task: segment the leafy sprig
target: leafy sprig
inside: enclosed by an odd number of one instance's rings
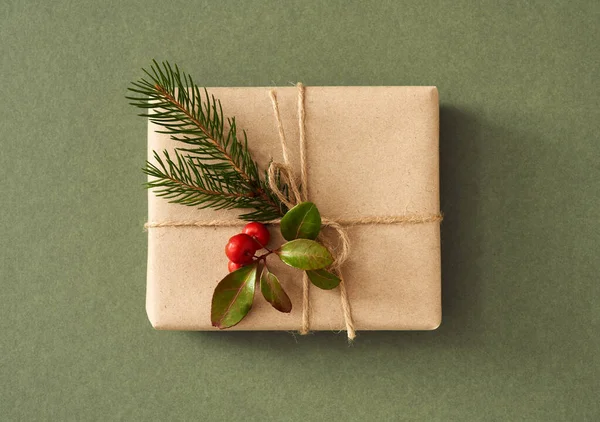
[[[269,174],[265,171],[261,171],[249,152],[246,131],[239,133],[234,116],[228,119],[224,116],[221,103],[202,88],[195,84],[191,76],[165,61],[161,64],[154,61],[149,70],[144,70],[146,77],[132,83],[128,90],[133,94],[127,97],[133,105],[143,110],[140,116],[147,117],[152,122],[163,127],[158,133],[166,133],[179,145],[171,154],[165,150],[160,154],[153,150],[154,162],[147,161],[144,172],[152,178],[145,186],[154,190],[157,195],[166,198],[175,203],[203,208],[230,209],[254,209],[239,215],[241,219],[249,221],[266,221],[279,218],[288,210],[269,187]],[[276,185],[286,195],[288,187],[277,176]]]
[[[264,298],[278,311],[288,313],[292,311],[292,303],[278,279],[268,268],[267,257],[274,255],[287,265],[306,271],[309,279],[317,287],[324,289],[332,289],[338,286],[341,280],[336,274],[325,269],[333,263],[333,257],[326,247],[316,241],[321,227],[321,218],[317,207],[312,202],[303,202],[290,209],[281,220],[280,229],[283,236],[288,241],[275,250],[266,249],[266,253],[255,258],[253,262],[229,274],[217,284],[213,294],[211,310],[212,325],[222,329],[231,327],[239,323],[251,310],[258,283]]]

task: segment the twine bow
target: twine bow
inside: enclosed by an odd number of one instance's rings
[[[305,91],[303,83],[297,83],[298,97],[297,102],[299,133],[300,165],[300,189],[289,162],[288,148],[284,129],[281,119],[275,90],[270,90],[269,93],[278,129],[283,158],[283,163],[272,162],[268,168],[269,186],[282,203],[290,209],[301,202],[308,201],[308,174],[306,158],[305,111],[304,105]],[[348,258],[350,251],[350,243],[346,230],[336,221],[324,218],[322,224],[335,230],[340,241],[340,248],[334,255],[334,261],[330,268],[341,280],[339,286],[342,310],[347,332],[348,339],[353,340],[356,335],[350,304],[341,267]],[[305,271],[302,280],[303,299],[302,304],[302,322],[300,330],[300,334],[304,335],[310,332],[310,300],[309,296],[310,282]],[[289,199],[278,187],[276,182],[278,174],[288,185],[291,194]],[[320,235],[320,239],[331,251],[332,249]]]

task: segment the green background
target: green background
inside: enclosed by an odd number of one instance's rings
[[[263,420],[570,421],[599,420],[600,328],[599,286],[600,150],[599,127],[600,3],[596,1],[531,2],[467,1],[330,1],[51,1],[2,1],[0,5],[0,132],[2,150],[0,154],[0,420],[170,420]],[[284,85],[300,80],[309,85],[438,85],[441,99],[441,148],[444,322],[435,332],[362,332],[350,348],[341,334],[320,333],[301,338],[288,333],[197,333],[153,331],[144,311],[146,255],[146,194],[140,169],[145,158],[146,124],[125,101],[127,82],[137,79],[153,57],[177,62],[206,86]]]

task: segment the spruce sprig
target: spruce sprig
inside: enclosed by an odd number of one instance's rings
[[[141,116],[162,127],[161,133],[169,134],[171,139],[182,144],[171,154],[165,150],[160,154],[153,150],[155,162],[147,161],[144,172],[152,178],[145,187],[153,189],[158,196],[164,197],[175,203],[203,208],[230,209],[254,209],[241,215],[241,219],[249,221],[266,221],[282,217],[287,209],[269,187],[269,177],[266,171],[261,175],[257,164],[251,157],[245,130],[239,135],[234,117],[225,119],[220,101],[193,82],[192,77],[179,69],[177,65],[172,66],[167,62],[158,63],[154,61],[149,70],[143,69],[146,77],[132,83],[129,89],[134,95],[126,97],[135,106],[144,110]],[[275,183],[286,194],[287,188],[278,177]]]

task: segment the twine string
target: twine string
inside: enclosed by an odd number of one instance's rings
[[[342,226],[377,225],[396,225],[417,224],[441,222],[444,217],[440,214],[425,215],[417,214],[405,214],[407,215],[387,216],[382,217],[378,216],[350,217],[351,218],[338,218],[334,221]],[[204,227],[239,227],[241,223],[239,219],[223,220],[179,220],[149,221],[144,224],[144,229],[161,228]],[[331,219],[322,218],[322,225],[328,227],[333,224]],[[278,225],[281,219],[276,219],[264,222],[264,224]]]

